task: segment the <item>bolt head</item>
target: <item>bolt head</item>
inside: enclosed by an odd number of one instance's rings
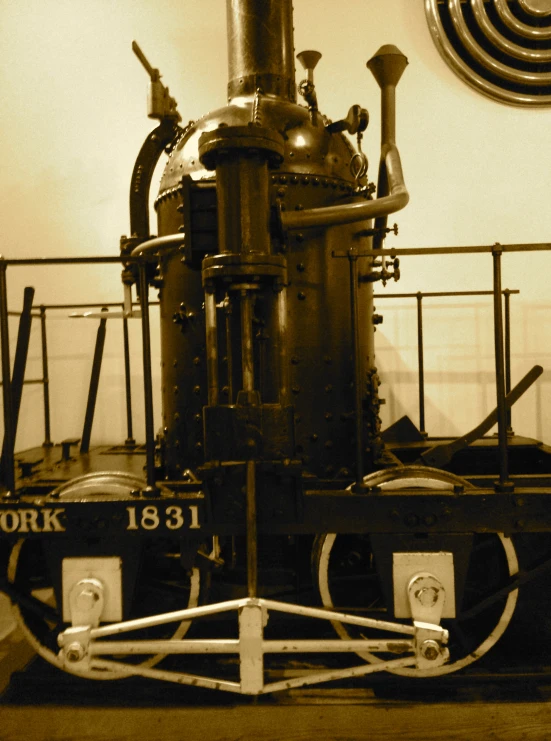
[[[66,648],[65,653],[66,660],[72,663],[75,663],[82,660],[85,656],[86,652],[84,648],[81,644],[77,642],[73,642]]]
[[[440,655],[440,649],[439,645],[436,641],[432,640],[427,640],[422,643],[420,648],[421,654],[423,658],[429,661],[435,661]]]
[[[439,592],[438,588],[432,587],[425,587],[420,589],[415,592],[415,597],[423,607],[431,607],[435,605],[438,600]]]
[[[87,611],[92,610],[99,599],[100,598],[97,592],[89,589],[86,589],[77,596],[77,602],[79,609]]]

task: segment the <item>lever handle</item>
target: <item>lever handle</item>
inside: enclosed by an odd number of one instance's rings
[[[148,94],[148,117],[162,120],[169,119],[180,121],[181,117],[177,110],[176,100],[169,95],[169,89],[160,81],[161,75],[158,68],[153,68],[145,56],[143,52],[135,40],[132,43],[132,49],[149,75],[150,79]]]
[[[149,75],[152,82],[157,82],[160,78],[160,73],[157,68],[153,68],[145,56],[143,52],[137,42],[134,39],[132,42],[132,49],[145,69]]]
[[[416,462],[435,467],[441,467],[447,464],[455,454],[486,434],[497,421],[497,407],[475,428],[463,436],[450,443],[446,443],[434,446],[421,455]],[[505,398],[506,409],[510,409],[513,405],[543,373],[543,368],[537,364],[521,379]]]

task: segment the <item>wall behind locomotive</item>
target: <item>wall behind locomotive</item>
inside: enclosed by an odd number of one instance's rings
[[[129,49],[135,37],[177,99],[184,122],[225,103],[226,65],[225,2],[218,0],[5,0],[0,5],[1,84],[3,93],[0,186],[2,253],[7,257],[117,254],[119,236],[128,230],[128,183],[136,154],[152,123],[145,117],[146,74]],[[421,0],[295,0],[295,49],[316,48],[324,54],[316,72],[320,108],[333,119],[340,118],[356,102],[369,108],[372,120],[364,143],[371,160],[370,178],[375,180],[379,145],[379,91],[364,63],[384,42],[398,45],[411,62],[398,88],[398,141],[412,201],[399,216],[400,234],[387,240],[390,247],[548,241],[551,230],[550,110],[515,109],[487,100],[460,82],[440,58],[430,39]],[[491,300],[485,298],[426,301],[425,322],[428,430],[433,434],[457,434],[471,427],[493,406]],[[80,434],[97,323],[65,318],[67,312],[53,312],[49,327],[53,440]],[[551,255],[506,256],[503,285],[523,291],[513,299],[513,378],[518,380],[536,361],[551,369],[551,323],[544,321],[551,309],[547,286]],[[377,332],[379,367],[384,381],[385,423],[408,412],[417,421],[415,301],[379,300],[376,306],[386,319]],[[25,284],[37,287],[36,303],[120,300],[118,268],[10,268],[10,307],[18,307]],[[402,259],[402,281],[376,291],[487,289],[491,284],[491,258]],[[96,441],[125,439],[120,321],[110,321],[94,433]],[[514,413],[516,430],[551,440],[551,397],[548,371]],[[41,442],[41,390],[36,386],[26,387],[17,448]],[[132,326],[136,433],[141,438],[139,329]],[[40,376],[38,327],[34,328],[27,377]]]

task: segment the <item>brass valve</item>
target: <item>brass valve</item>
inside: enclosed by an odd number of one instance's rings
[[[394,258],[391,263],[393,270],[391,271],[388,270],[388,263],[386,261],[383,265],[381,272],[381,279],[384,287],[386,286],[386,282],[392,278],[396,283],[400,278],[400,271],[399,267],[400,263],[399,258]]]
[[[390,278],[397,282],[400,278],[400,263],[399,258],[395,258],[389,262],[385,260],[377,261],[373,263],[376,267],[381,266],[381,270],[369,273],[361,278],[362,281],[367,282],[378,282],[380,279],[385,287],[387,282]],[[388,270],[390,265],[393,270]]]
[[[346,117],[335,122],[331,123],[326,126],[326,130],[332,133],[347,131],[351,134],[363,133],[367,128],[369,121],[369,115],[367,109],[363,108],[359,105],[355,103],[349,110]]]

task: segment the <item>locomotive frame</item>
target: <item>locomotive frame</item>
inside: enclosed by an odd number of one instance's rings
[[[394,135],[394,90],[405,64],[396,47],[383,47],[370,64],[382,88],[382,155],[377,198],[373,200],[364,173],[357,169],[348,185],[311,175],[329,194],[335,183],[340,197],[306,207],[289,209],[286,172],[278,170],[288,153],[273,120],[293,106],[287,75],[236,74],[230,81],[230,94],[247,97],[245,122],[232,110],[221,127],[180,130],[174,104],[151,66],[151,113],[162,122],[148,137],[138,157],[131,182],[131,238],[121,241],[122,255],[117,257],[0,261],[0,309],[5,437],[2,465],[5,493],[0,504],[3,543],[12,542],[3,587],[12,598],[28,635],[45,658],[73,674],[105,679],[138,675],[252,695],[386,670],[413,676],[438,676],[448,670],[448,631],[441,619],[457,620],[469,568],[474,539],[493,535],[492,558],[502,564],[502,578],[462,612],[468,621],[490,610],[488,634],[451,661],[461,668],[494,644],[513,614],[518,588],[551,569],[547,553],[521,571],[511,537],[550,532],[549,450],[541,444],[508,438],[507,409],[542,373],[538,365],[513,389],[508,388],[502,311],[501,258],[505,252],[550,250],[551,245],[496,245],[465,248],[383,249],[387,215],[408,202]],[[15,430],[23,383],[33,297],[27,294],[12,377],[8,325],[6,270],[19,264],[122,263],[125,287],[137,286],[141,311],[146,427],[144,452],[137,451],[130,432],[121,452],[88,449],[100,361],[95,360],[81,453],[73,459],[70,439],[62,445],[62,460],[56,460],[57,448],[44,447],[44,463],[33,473],[32,456],[21,455],[19,479],[15,473]],[[377,428],[376,369],[364,356],[371,353],[372,301],[364,292],[377,279],[388,280],[400,256],[476,252],[492,255],[497,411],[462,440],[442,444],[414,433],[405,422],[382,434]],[[327,272],[349,280],[339,322],[351,352],[340,368],[341,381],[351,371],[353,382],[339,399],[348,432],[340,441],[341,452],[353,440],[354,454],[330,478],[311,466],[295,440],[298,417],[289,367],[295,364],[286,334],[288,288],[290,256],[303,253],[304,233],[324,234],[337,225],[345,228],[326,248]],[[204,460],[197,466],[197,452],[179,452],[182,422],[177,402],[166,402],[171,420],[161,446],[154,433],[149,314],[149,287],[170,293],[182,278],[177,262],[190,272],[188,289],[204,299],[205,348],[196,365],[206,368],[207,391],[199,386]],[[323,608],[262,597],[258,577],[260,541],[281,536],[317,536],[314,545]],[[367,535],[389,620],[335,609],[329,583],[332,553],[338,536]],[[192,205],[214,193],[184,176],[176,189],[168,182],[158,201],[162,236],[151,239],[147,214],[150,181],[157,160],[168,145],[172,155],[195,136],[203,166],[216,170],[219,251],[212,256],[212,224],[194,228]],[[167,540],[172,550],[162,556],[177,560],[185,573],[188,608],[143,615],[132,612],[143,576],[154,578],[147,565],[160,559],[155,547]],[[197,557],[214,569],[222,563],[220,540],[244,539],[246,595],[200,606]],[[264,654],[271,653],[331,652],[360,654],[363,664],[265,683]],[[238,653],[240,681],[155,668],[163,655]],[[310,56],[300,126],[312,128],[318,137],[341,137],[342,130],[362,134],[366,114],[356,105],[342,122],[324,123],[318,111]],[[268,616],[279,612],[332,622],[340,638],[276,639],[263,636]],[[184,639],[190,620],[237,611],[238,637]],[[263,382],[267,404],[258,392],[259,342],[253,296],[262,296],[265,333],[273,340]],[[198,312],[165,304],[165,343],[170,349]],[[498,422],[498,434],[460,461],[462,451]],[[228,403],[221,403],[221,347],[225,348]],[[35,596],[37,581],[49,579],[51,605]],[[151,654],[142,664],[101,659],[121,655]],[[101,640],[133,630],[147,634],[136,641]],[[282,35],[289,34],[289,3],[280,3],[281,19]],[[149,630],[176,622],[172,635],[150,638]],[[288,70],[288,63],[272,45],[265,55]],[[258,32],[258,19],[240,30],[246,40]],[[259,249],[242,249],[251,234]],[[125,319],[133,314],[127,291]],[[400,638],[381,638],[380,631],[400,634]],[[187,394],[197,386],[188,372]],[[371,640],[362,634],[366,627],[377,631]],[[234,348],[235,373],[227,369]],[[514,458],[515,475],[509,474],[509,456]],[[51,645],[52,635],[60,642],[58,654]],[[52,469],[65,473],[52,482]],[[529,450],[529,471],[522,463]],[[145,482],[140,478],[145,455]]]

